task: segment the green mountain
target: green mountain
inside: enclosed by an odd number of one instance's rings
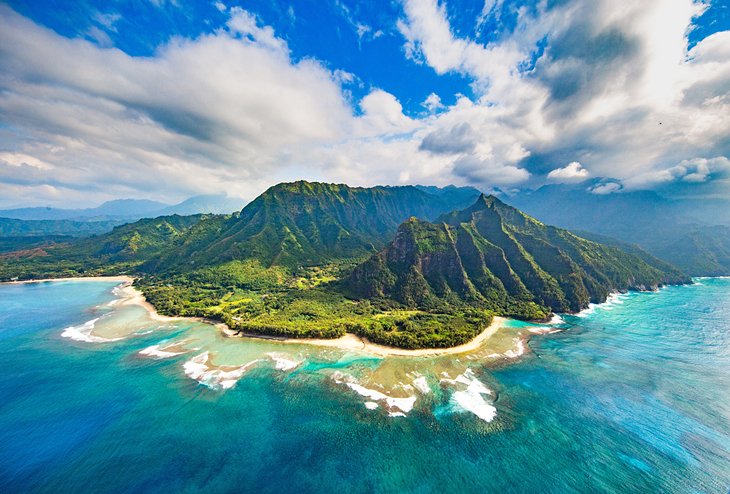
[[[602,302],[613,289],[652,288],[664,283],[689,281],[683,274],[637,249],[630,253],[578,237],[567,231],[545,225],[498,200],[458,188],[430,190],[407,186],[362,188],[306,182],[275,185],[234,215],[167,216],[121,225],[102,235],[0,254],[0,279],[112,274],[134,274],[136,284],[161,314],[205,317],[225,322],[230,328],[245,333],[293,337],[338,337],[350,331],[379,343],[409,348],[446,347],[465,343],[480,333],[495,313],[529,319],[546,319],[552,311],[577,311],[591,302]]]
[[[124,269],[146,274],[183,273],[245,259],[255,260],[266,266],[279,265],[293,268],[359,259],[384,246],[402,221],[411,216],[432,219],[443,213],[472,202],[479,193],[476,189],[462,188],[434,189],[438,194],[428,193],[411,186],[361,188],[301,181],[280,184],[270,188],[239,212],[232,215],[165,216],[152,219],[145,219],[117,227],[111,232],[84,239],[49,246],[36,251],[28,263],[18,256],[12,265],[0,265],[0,274],[12,273],[16,276],[29,277],[29,273],[53,275],[57,267],[63,266],[62,272],[67,274],[72,267],[84,272],[101,268],[112,269],[115,263],[122,263]],[[9,247],[28,248],[45,243],[40,240],[36,242],[11,242]],[[28,224],[12,227],[14,232]]]
[[[238,259],[256,259],[266,266],[279,265],[292,267],[313,265],[366,255],[385,245],[402,221],[412,216],[431,220],[443,213],[471,203],[479,194],[478,190],[469,188],[437,189],[438,194],[429,193],[412,186],[363,188],[344,185],[299,181],[279,184],[270,188],[225,222],[215,224],[202,223],[165,255],[149,263],[145,269],[149,271],[179,271],[183,268],[214,265]],[[180,266],[180,259],[185,259],[185,266]]]
[[[66,276],[108,274],[118,274],[122,272],[135,272],[142,262],[158,256],[193,226],[204,220],[219,218],[204,215],[182,216],[175,215],[150,219],[143,219],[136,222],[115,227],[112,231],[101,235],[44,246],[27,246],[25,250],[0,254],[0,279],[8,279],[18,277],[22,279]]]
[[[482,195],[475,204],[464,210],[443,215],[434,223],[411,219],[400,226],[394,240],[386,247],[352,272],[346,284],[351,293],[361,297],[393,299],[408,307],[437,310],[456,305],[483,307],[499,313],[529,318],[545,318],[552,312],[575,312],[587,307],[590,302],[599,303],[605,301],[611,290],[652,289],[666,283],[689,282],[688,278],[678,271],[644,253],[640,256],[581,238],[565,230],[547,226],[491,196]]]

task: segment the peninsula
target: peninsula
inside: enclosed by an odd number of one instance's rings
[[[689,282],[684,273],[636,248],[629,252],[576,236],[568,231],[546,225],[497,199],[470,188],[394,187],[363,188],[301,181],[273,186],[240,211],[231,215],[162,216],[116,227],[112,232],[82,240],[3,255],[0,271],[2,280],[83,276],[133,276],[137,287],[160,314],[168,316],[202,317],[225,323],[232,333],[274,336],[284,338],[338,339],[352,333],[371,344],[410,349],[457,348],[484,334],[495,316],[541,321],[548,320],[554,312],[578,312],[590,303],[603,303],[611,292],[654,289],[662,285]]]

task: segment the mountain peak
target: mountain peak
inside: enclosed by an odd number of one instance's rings
[[[354,270],[350,278],[352,293],[393,299],[410,307],[421,309],[463,304],[490,309],[502,314],[530,319],[543,319],[551,312],[575,312],[587,307],[589,303],[603,302],[612,290],[654,287],[668,282],[687,281],[683,275],[658,264],[658,260],[626,253],[618,249],[579,238],[567,231],[545,225],[490,195],[481,194],[475,203],[466,209],[442,215],[437,224],[412,219],[402,224],[394,240],[385,248]]]

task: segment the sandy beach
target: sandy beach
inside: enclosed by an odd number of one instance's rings
[[[124,284],[118,291],[120,298],[116,305],[117,306],[122,306],[137,305],[146,309],[150,318],[156,321],[165,322],[176,321],[186,319],[181,317],[166,316],[158,313],[152,304],[147,301],[142,292],[133,287],[130,280],[129,279],[128,283],[126,279]]]
[[[375,344],[362,337],[349,333],[339,338],[333,339],[301,339],[266,337],[264,338],[284,343],[306,344],[327,347],[333,347],[345,350],[359,351],[381,356],[434,356],[454,354],[459,354],[476,350],[486,341],[497,332],[506,318],[495,316],[491,324],[472,340],[462,345],[446,348],[406,349]],[[224,332],[227,336],[235,338],[261,338],[255,335],[246,334],[242,335],[225,326]]]
[[[233,338],[241,338],[264,339],[287,344],[305,344],[324,347],[331,347],[351,351],[358,351],[380,356],[400,356],[409,357],[459,354],[476,350],[492,336],[497,332],[506,319],[495,315],[490,325],[472,340],[462,345],[447,348],[405,349],[375,344],[362,337],[349,333],[339,338],[333,339],[307,339],[281,338],[251,334],[240,334],[221,322],[198,318],[172,317],[159,314],[151,303],[147,301],[143,294],[132,285],[134,278],[127,276],[103,276],[101,277],[78,277],[13,281],[6,283],[15,284],[67,281],[113,281],[123,283],[118,290],[119,298],[115,305],[119,307],[133,305],[141,306],[146,309],[151,319],[162,322],[167,322],[185,320],[194,320],[214,325],[220,329],[226,336]]]

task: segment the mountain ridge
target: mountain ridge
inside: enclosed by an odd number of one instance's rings
[[[611,291],[633,289],[653,289],[665,283],[689,282],[688,278],[676,270],[663,272],[667,267],[655,259],[641,258],[579,237],[565,230],[547,226],[492,196],[481,195],[475,204],[464,210],[443,215],[434,223],[425,223],[414,218],[403,224],[390,245],[354,270],[349,279],[351,291],[362,296],[393,298],[409,307],[438,307],[441,300],[482,306],[501,314],[540,319],[547,317],[550,312],[577,312],[592,303],[604,302]]]
[[[161,314],[173,316],[197,316],[222,321],[236,332],[292,337],[336,338],[350,331],[377,343],[408,348],[434,348],[464,344],[481,332],[495,314],[531,320],[546,320],[553,311],[576,312],[591,302],[602,302],[612,290],[652,288],[666,282],[687,283],[688,277],[646,254],[642,257],[577,237],[568,231],[548,226],[493,197],[480,194],[463,204],[471,191],[448,189],[440,197],[411,186],[362,188],[303,181],[274,185],[239,212],[229,215],[166,216],[118,226],[108,233],[63,244],[0,255],[0,279],[132,274],[136,285]]]
[[[434,217],[465,201],[460,193],[458,198],[437,197],[410,186],[387,187],[379,186],[369,188],[304,181],[297,181],[278,184],[269,188],[231,218],[211,235],[203,233],[177,248],[167,256],[154,263],[154,269],[174,269],[177,257],[183,255],[196,265],[208,265],[240,258],[256,258],[266,265],[280,264],[292,266],[303,264],[317,264],[344,257],[357,257],[374,251],[385,243],[401,221],[410,216]]]

